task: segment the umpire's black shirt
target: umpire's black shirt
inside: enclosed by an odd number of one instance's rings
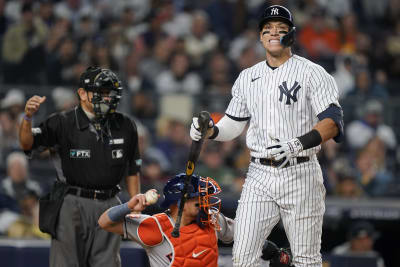
[[[34,140],[33,149],[44,147],[52,147],[57,152],[55,165],[58,177],[61,181],[65,179],[68,184],[89,189],[100,189],[98,190],[110,189],[117,185],[125,175],[136,175],[140,168],[141,162],[139,154],[137,129],[135,123],[126,116],[120,113],[116,113],[109,120],[110,124],[111,136],[107,142],[103,142],[80,105],[72,110],[52,115],[37,127],[32,129]]]

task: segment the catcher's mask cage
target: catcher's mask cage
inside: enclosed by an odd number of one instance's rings
[[[221,199],[215,196],[221,192],[221,188],[215,180],[209,177],[205,178],[197,175],[192,175],[188,188],[188,199],[198,198],[198,206],[200,210],[197,221],[202,225],[208,225],[220,231],[220,227],[218,223],[218,216],[221,206]],[[186,177],[186,173],[181,173],[169,180],[163,190],[164,200],[160,205],[164,208],[168,208],[171,204],[175,203],[179,204]]]
[[[111,114],[115,112],[122,95],[122,88],[120,80],[117,77],[111,70],[107,69],[103,69],[96,67],[89,67],[82,75],[80,81],[80,87],[84,89],[93,93],[93,97],[91,101],[94,107],[94,111],[96,120],[102,122]]]

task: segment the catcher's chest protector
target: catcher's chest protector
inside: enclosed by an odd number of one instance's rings
[[[172,263],[172,267],[217,267],[218,257],[218,250],[217,239],[215,229],[208,227],[201,228],[196,224],[188,225],[180,228],[180,235],[178,239],[171,236],[173,226],[167,215],[163,214],[156,214],[154,216],[160,224],[165,237],[170,241],[173,246],[173,255],[171,255]]]

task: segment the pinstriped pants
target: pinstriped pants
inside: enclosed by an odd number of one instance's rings
[[[274,227],[281,219],[293,253],[293,264],[297,267],[322,267],[322,261],[320,252],[323,217],[325,210],[325,191],[321,168],[315,156],[313,156],[311,161],[280,169],[255,163],[250,164],[246,179],[236,213],[233,253],[233,264],[238,267],[259,266],[262,246]]]

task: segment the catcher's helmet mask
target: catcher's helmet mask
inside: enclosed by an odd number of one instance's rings
[[[280,41],[282,45],[288,47],[294,44],[294,37],[296,29],[296,27],[294,27],[292,14],[291,13],[288,9],[282,6],[278,5],[273,5],[268,7],[267,7],[264,11],[259,21],[259,31],[262,31],[263,28],[268,21],[281,21],[285,23],[289,26],[289,32],[280,38]]]
[[[221,189],[216,181],[209,177],[205,178],[197,175],[192,175],[188,188],[188,198],[190,199],[198,197],[198,204],[196,204],[200,210],[196,220],[199,226],[204,227],[202,226],[208,225],[218,230],[220,229],[217,219],[220,210],[221,200],[214,195],[221,193]],[[166,208],[175,203],[179,206],[186,177],[186,173],[182,173],[175,176],[168,181],[163,190],[164,200],[161,204],[161,207]]]

